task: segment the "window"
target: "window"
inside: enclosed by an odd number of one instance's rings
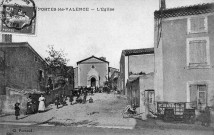
[[[196,33],[207,32],[207,17],[205,16],[199,16],[195,17],[192,17],[188,19],[188,33]]]
[[[38,59],[35,55],[34,57],[34,61],[37,62],[38,60]]]
[[[200,38],[195,38],[187,39],[187,66],[191,68],[208,68],[210,64],[210,60],[209,56],[210,58],[209,49],[209,39],[205,37],[198,37]]]
[[[205,84],[192,84],[188,87],[190,87],[190,102],[194,104],[193,106],[199,108],[197,109],[201,109],[205,107],[207,103],[207,85]]]
[[[41,82],[44,77],[44,71],[40,69],[39,72],[39,82],[40,80]]]

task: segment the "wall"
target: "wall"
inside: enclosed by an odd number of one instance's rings
[[[151,72],[154,72],[154,54],[143,54],[141,55],[130,55],[129,58],[129,71],[127,72],[138,73],[143,72],[147,74]]]
[[[208,17],[208,29],[209,29],[208,33],[191,34],[187,34],[187,19],[186,17],[174,20],[167,20],[167,19],[163,22],[162,39],[163,48],[159,48],[163,51],[163,87],[164,97],[163,97],[165,101],[174,102],[187,102],[187,87],[188,82],[201,81],[207,81],[208,83],[208,105],[212,104],[211,103],[211,97],[214,93],[213,89],[214,85],[214,66],[213,68],[214,62],[214,53],[212,53],[214,49],[214,15],[212,15]],[[187,38],[198,37],[205,37],[209,37],[210,43],[210,50],[211,68],[205,69],[189,69],[186,65],[186,58],[187,60],[186,53],[186,40]]]
[[[154,90],[154,73],[149,73],[151,74],[144,75],[140,77],[140,82],[139,80],[140,84],[139,83],[140,87],[140,94],[139,92],[140,98],[140,113],[142,113],[142,118],[143,120],[147,119],[147,115],[149,114],[149,107],[151,110],[151,106],[153,110],[154,107],[154,111],[156,107],[154,103],[154,105],[149,105],[148,101],[147,103],[148,100],[146,96],[146,92],[144,91],[149,90]],[[156,94],[156,91],[155,92]]]
[[[120,75],[119,79],[120,85],[119,90],[121,90],[124,95],[125,93],[125,56],[122,51],[120,61]]]
[[[162,42],[162,38],[158,38],[161,36],[158,36],[158,22],[159,21],[155,20],[154,31],[154,48],[155,58],[154,69],[155,67],[154,72],[154,88],[156,93],[155,100],[157,101],[161,101],[165,100],[163,98],[163,51]]]
[[[38,57],[38,62],[34,61],[34,56],[36,56],[29,48],[25,47],[9,47],[5,48],[0,48],[6,52],[6,65],[5,74],[6,86],[14,88],[23,89],[36,89],[40,90],[44,88],[46,82],[45,77],[46,79],[46,74],[44,73],[44,77],[39,83],[39,71],[41,68],[44,72],[45,66],[45,65],[43,61],[41,61]]]

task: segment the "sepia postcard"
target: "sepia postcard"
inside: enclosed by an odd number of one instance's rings
[[[133,135],[214,135],[214,0],[82,0],[0,0],[0,104],[0,135],[101,135]]]

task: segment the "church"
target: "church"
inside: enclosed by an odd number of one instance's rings
[[[108,80],[109,74],[108,76],[109,70],[108,72],[109,66],[109,62],[105,60],[107,59],[104,57],[100,57],[100,58],[93,56],[87,58],[77,62],[77,66],[74,70],[75,88],[84,87],[103,87],[105,82]]]

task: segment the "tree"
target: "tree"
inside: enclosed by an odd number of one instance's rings
[[[60,50],[60,51],[55,50],[53,45],[49,45],[51,46],[48,46],[48,50],[47,51],[49,55],[45,60],[48,64],[48,68],[47,69],[48,73],[54,75],[54,77],[59,78],[56,83],[61,83],[65,82],[66,75],[67,71],[67,66],[66,66],[68,61],[70,60],[68,59],[66,59],[65,56],[64,51]]]

